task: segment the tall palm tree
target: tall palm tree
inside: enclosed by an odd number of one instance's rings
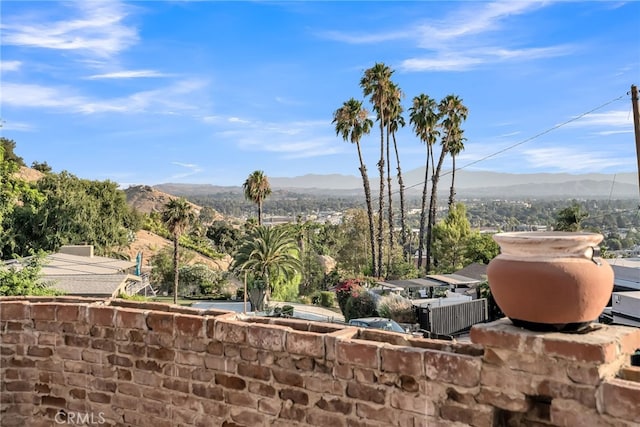
[[[464,141],[467,139],[463,137],[464,132],[462,129],[458,129],[458,135],[450,141],[449,146],[449,152],[451,156],[452,160],[452,172],[450,192],[449,200],[448,205],[448,210],[451,211],[454,205],[455,191],[455,185],[456,161],[456,157],[460,152],[464,150]]]
[[[365,96],[369,96],[374,109],[377,113],[377,120],[379,121],[380,135],[380,157],[378,165],[380,181],[379,194],[378,217],[378,237],[377,270],[374,275],[381,278],[382,272],[382,261],[384,196],[385,156],[385,114],[384,116],[390,90],[392,70],[383,63],[377,63],[371,68],[365,70],[364,75],[361,79],[360,84]]]
[[[373,276],[376,272],[376,254],[374,219],[369,180],[365,163],[363,159],[360,145],[360,141],[363,135],[369,134],[370,130],[373,125],[373,121],[368,118],[368,111],[362,107],[362,102],[352,98],[342,104],[344,105],[335,111],[333,121],[335,125],[336,134],[341,135],[344,140],[356,145],[360,165],[359,169],[362,177],[369,223],[369,229],[372,259],[371,267]]]
[[[397,169],[397,177],[399,190],[400,206],[400,221],[401,229],[400,242],[403,249],[403,253],[406,255],[407,236],[405,212],[404,186],[396,137],[398,129],[405,126],[405,121],[402,115],[403,109],[401,104],[401,100],[404,95],[400,89],[394,84],[392,84],[392,96],[388,105],[389,112],[385,115],[388,119],[388,129],[392,139],[395,153]],[[390,174],[388,170],[389,192],[389,218],[391,230],[393,221],[392,209]],[[392,240],[389,244],[393,247]]]
[[[468,111],[466,107],[462,104],[462,100],[457,95],[447,95],[438,105],[439,116],[443,119],[441,125],[444,131],[444,134],[441,141],[441,151],[438,162],[433,173],[432,178],[431,198],[429,208],[429,217],[427,227],[426,272],[429,273],[432,242],[432,230],[435,225],[436,212],[437,208],[437,188],[444,159],[450,148],[452,141],[456,141],[462,137],[460,130],[461,122],[466,119]]]
[[[169,201],[165,206],[161,214],[163,223],[165,224],[172,236],[173,244],[174,248],[173,253],[174,281],[173,291],[174,299],[174,304],[177,304],[178,296],[179,270],[178,262],[179,242],[179,238],[193,221],[195,217],[192,207],[184,198],[177,198]]]
[[[237,271],[247,271],[263,286],[254,286],[251,291],[251,303],[255,310],[261,311],[264,307],[265,301],[268,302],[272,289],[272,280],[282,277],[290,279],[297,273],[302,272],[303,268],[298,256],[299,250],[295,237],[290,228],[283,226],[268,227],[258,226],[250,232],[234,254],[232,268]]]
[[[435,142],[439,134],[439,118],[436,101],[425,94],[421,94],[413,98],[412,105],[410,109],[410,122],[413,126],[414,131],[418,137],[426,146],[426,156],[425,171],[422,195],[418,250],[418,268],[421,268],[423,256],[425,224],[427,215],[427,208],[426,203],[428,191],[429,173],[429,165],[433,158],[432,149]]]
[[[267,177],[263,171],[257,170],[252,173],[249,176],[243,184],[244,194],[245,198],[255,203],[258,207],[258,225],[262,225],[262,211],[263,201],[270,195],[272,191]]]

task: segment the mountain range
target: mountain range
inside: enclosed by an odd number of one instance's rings
[[[639,195],[638,175],[632,172],[613,174],[601,174],[597,173],[583,174],[549,173],[527,174],[518,174],[481,171],[461,170],[455,172],[455,182],[456,198],[555,198],[598,199],[606,198],[619,199],[638,199]],[[309,174],[296,177],[267,177],[274,192],[281,191],[302,194],[344,197],[363,195],[362,180],[359,176],[338,174]],[[198,196],[225,193],[235,194],[242,193],[242,186],[218,186],[206,184],[181,184],[167,183],[153,186],[158,190],[171,194],[183,196]],[[407,197],[421,196],[424,180],[424,168],[417,168],[402,174]],[[451,183],[451,171],[443,171],[439,184],[438,193],[444,195],[448,194]],[[370,180],[373,191],[377,190],[378,178],[371,176]],[[397,181],[393,179],[394,190],[397,190]]]

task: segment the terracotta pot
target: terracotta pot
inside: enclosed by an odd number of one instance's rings
[[[571,232],[513,232],[496,234],[492,237],[501,247],[501,254],[492,260],[487,269],[489,285],[496,302],[503,312],[508,317],[517,325],[536,330],[575,330],[583,328],[598,318],[609,301],[613,288],[613,271],[609,264],[598,256],[600,251],[597,246],[603,239],[602,235],[595,233]]]

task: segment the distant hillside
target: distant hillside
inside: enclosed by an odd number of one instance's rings
[[[174,195],[163,192],[149,186],[140,185],[130,187],[124,190],[126,195],[127,203],[138,211],[142,213],[161,212],[169,201],[178,197],[178,195]],[[190,202],[189,203],[197,214],[202,210],[202,207]],[[219,218],[223,218],[221,214]]]
[[[22,165],[16,175],[18,178],[28,182],[34,182],[38,180],[44,176],[45,174],[35,169],[30,168]]]
[[[605,198],[626,199],[639,197],[638,180],[636,173],[604,174],[515,174],[480,171],[456,170],[456,192],[458,197],[535,198]],[[289,178],[277,177],[268,177],[274,192],[278,191],[319,196],[346,197],[362,197],[362,182],[360,177],[349,175],[309,175]],[[215,195],[224,193],[242,195],[242,187],[237,187],[194,184],[161,184],[153,187],[167,193],[188,197],[192,196]],[[424,167],[405,172],[404,178],[407,197],[421,195],[424,176]],[[439,194],[448,195],[451,180],[450,171],[443,171],[439,187]],[[371,177],[371,182],[377,182],[377,177]]]

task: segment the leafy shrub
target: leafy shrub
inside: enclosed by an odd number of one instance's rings
[[[416,316],[413,304],[412,304],[411,300],[405,298],[399,295],[393,293],[381,297],[378,303],[377,309],[380,316],[394,320],[399,323],[416,323]]]
[[[343,315],[345,315],[346,305],[348,300],[352,295],[352,289],[357,286],[358,287],[362,287],[362,281],[359,279],[348,279],[339,283],[335,290],[337,301]]]
[[[335,297],[334,293],[326,291],[322,291],[319,295],[319,304],[320,306],[329,308],[334,307],[335,303]]]
[[[346,303],[344,313],[345,321],[356,318],[376,316],[378,315],[375,301],[373,295],[361,286],[353,286],[351,292],[351,294]]]

